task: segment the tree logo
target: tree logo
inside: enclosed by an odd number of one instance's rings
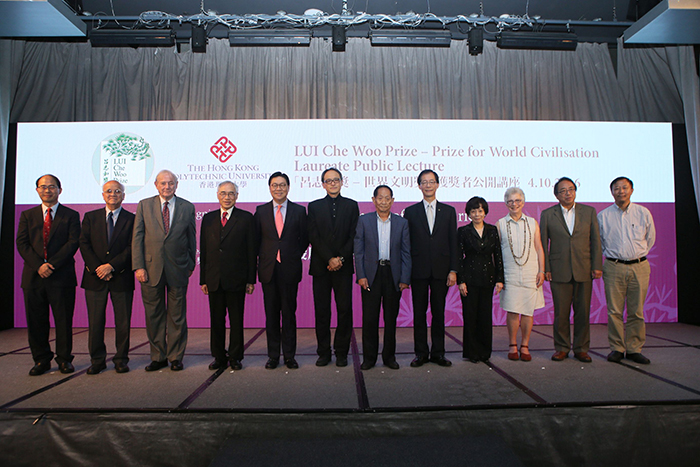
[[[99,143],[93,156],[93,173],[97,182],[101,185],[111,180],[116,180],[123,184],[127,193],[135,192],[144,186],[152,173],[154,166],[154,155],[150,145],[143,137],[131,133],[123,132],[110,135]]]

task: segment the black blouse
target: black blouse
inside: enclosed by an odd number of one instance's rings
[[[504,272],[499,234],[497,228],[493,225],[484,223],[483,237],[479,235],[471,223],[458,229],[458,239],[460,246],[460,265],[458,273],[458,284],[465,283],[469,286],[492,287],[498,282],[504,283]]]

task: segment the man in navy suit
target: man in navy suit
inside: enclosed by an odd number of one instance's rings
[[[238,192],[238,186],[229,180],[218,184],[217,192],[220,208],[203,216],[201,225],[200,246],[200,281],[201,289],[209,298],[211,323],[210,334],[210,348],[214,360],[209,366],[210,370],[225,369],[230,363],[232,370],[241,370],[244,351],[244,315],[245,295],[254,293],[256,262],[256,236],[253,215],[246,211],[235,208]],[[226,314],[228,308],[230,331],[228,353],[225,346]]]
[[[449,287],[455,285],[458,266],[458,252],[456,213],[454,207],[436,201],[436,192],[439,187],[439,177],[433,170],[425,169],[418,175],[418,184],[423,196],[422,201],[406,208],[404,217],[409,223],[412,258],[411,284],[414,314],[414,340],[416,357],[411,363],[411,367],[419,367],[430,361],[442,366],[450,366],[451,362],[445,358],[444,317],[446,297]],[[431,331],[432,349],[428,345],[426,314],[429,300],[432,314]]]
[[[47,174],[36,180],[36,190],[43,203],[21,213],[16,241],[18,251],[24,261],[21,283],[23,289],[29,344],[35,365],[28,373],[33,376],[41,375],[50,369],[54,355],[49,344],[49,306],[53,313],[56,333],[56,361],[62,374],[74,372],[72,349],[72,324],[75,300],[76,277],[74,256],[79,246],[80,226],[80,217],[77,212],[58,203],[59,196],[62,192],[60,180],[56,176]]]
[[[392,189],[385,185],[379,185],[374,191],[372,200],[376,209],[376,213],[368,213],[360,216],[354,241],[354,253],[357,282],[362,288],[363,317],[362,324],[363,360],[360,369],[369,370],[376,364],[378,352],[378,334],[380,306],[384,308],[384,346],[382,352],[383,364],[391,369],[400,369],[395,357],[396,339],[396,325],[402,291],[409,287],[411,268],[411,254],[408,221],[390,211],[394,201]]]
[[[292,202],[287,198],[290,186],[288,175],[275,171],[268,180],[272,201],[257,207],[254,216],[259,244],[258,253],[258,275],[263,288],[268,356],[265,368],[274,369],[278,367],[281,350],[284,357],[284,362],[288,369],[298,369],[298,363],[295,359],[296,349],[296,316],[298,285],[302,277],[302,258],[308,246],[307,214],[304,207]],[[280,314],[282,323],[280,330]]]
[[[134,214],[122,208],[121,204],[125,198],[124,187],[120,182],[113,180],[103,184],[102,194],[106,207],[85,213],[80,239],[80,250],[85,264],[81,286],[85,291],[89,325],[88,347],[91,359],[91,365],[86,374],[95,375],[106,369],[106,347],[104,341],[105,319],[108,297],[111,297],[114,314],[116,351],[113,360],[117,374],[128,372],[128,352],[130,344],[130,326],[134,289],[134,274],[131,267],[131,244],[134,219]]]
[[[337,367],[347,366],[347,359],[353,330],[352,287],[353,264],[352,260],[353,246],[359,211],[358,202],[340,195],[343,181],[342,175],[337,169],[329,168],[322,173],[321,180],[328,196],[311,202],[308,207],[309,223],[309,237],[312,248],[309,274],[313,276],[313,288],[318,359],[315,365],[320,366],[328,365],[331,360],[331,291],[335,294],[337,321],[334,344]]]

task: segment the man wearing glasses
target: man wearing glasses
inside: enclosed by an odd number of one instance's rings
[[[209,366],[210,370],[224,369],[230,364],[232,370],[241,370],[244,351],[244,316],[245,294],[252,294],[254,290],[256,266],[256,245],[255,228],[252,214],[235,207],[238,196],[238,188],[232,181],[224,181],[217,186],[217,196],[221,208],[203,215],[201,226],[200,245],[200,284],[202,292],[208,296],[210,309],[210,349],[214,360]],[[225,346],[226,336],[226,320],[227,308],[230,326],[228,353]]]
[[[445,348],[444,315],[446,298],[449,288],[456,284],[456,272],[458,268],[456,211],[454,207],[436,201],[436,192],[439,187],[439,178],[437,172],[427,169],[421,172],[418,177],[418,185],[423,195],[422,201],[406,208],[403,218],[408,219],[412,257],[411,289],[414,314],[414,343],[416,356],[409,366],[419,367],[430,361],[444,367],[451,366],[451,362],[445,358]],[[428,305],[430,301],[432,315],[431,330],[432,348],[429,348],[426,316]]]
[[[35,365],[28,373],[33,377],[49,371],[54,356],[49,343],[49,307],[54,315],[56,337],[56,358],[61,374],[74,372],[72,349],[72,325],[75,301],[75,290],[77,283],[74,256],[79,246],[80,226],[80,217],[77,212],[58,203],[59,196],[62,192],[60,180],[56,176],[48,174],[36,180],[36,190],[41,199],[42,204],[21,213],[16,240],[18,252],[24,261],[21,282],[24,298],[29,344]]]
[[[124,187],[120,182],[113,180],[103,184],[102,194],[106,207],[86,213],[83,220],[80,241],[80,250],[85,264],[81,286],[85,291],[89,325],[88,347],[91,359],[91,366],[87,371],[87,375],[95,375],[106,369],[106,348],[104,340],[107,300],[111,297],[114,314],[116,353],[112,359],[117,373],[129,372],[128,353],[130,345],[130,327],[134,289],[134,275],[131,265],[131,242],[135,215],[121,207],[125,196]]]
[[[347,360],[353,328],[352,304],[353,254],[353,245],[359,214],[359,208],[356,201],[341,196],[342,175],[336,168],[328,168],[321,174],[321,181],[328,196],[311,202],[308,207],[309,219],[309,237],[312,248],[309,272],[313,277],[313,289],[315,313],[315,326],[317,341],[317,366],[327,366],[331,360],[331,290],[334,294],[337,312],[337,324],[334,343],[337,367],[347,366]]]
[[[592,291],[592,280],[602,277],[602,253],[597,214],[593,207],[575,202],[577,187],[573,180],[567,177],[561,177],[554,186],[554,195],[560,203],[543,211],[540,220],[541,241],[545,254],[545,279],[550,282],[554,311],[553,334],[555,352],[551,357],[553,361],[561,361],[567,358],[571,348],[570,315],[573,305],[574,330],[573,349],[575,358],[582,362],[588,363],[592,361],[588,353],[590,345],[590,306]]]

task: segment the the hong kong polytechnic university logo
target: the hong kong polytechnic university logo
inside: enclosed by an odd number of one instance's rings
[[[210,151],[221,163],[225,163],[236,153],[237,147],[226,137],[222,135],[216,142],[212,147],[211,145]]]
[[[93,157],[93,173],[97,182],[101,185],[111,180],[116,180],[123,184],[127,193],[132,193],[143,187],[152,174],[154,167],[154,154],[150,145],[143,137],[131,133],[124,132],[112,134],[100,142],[95,150]]]

